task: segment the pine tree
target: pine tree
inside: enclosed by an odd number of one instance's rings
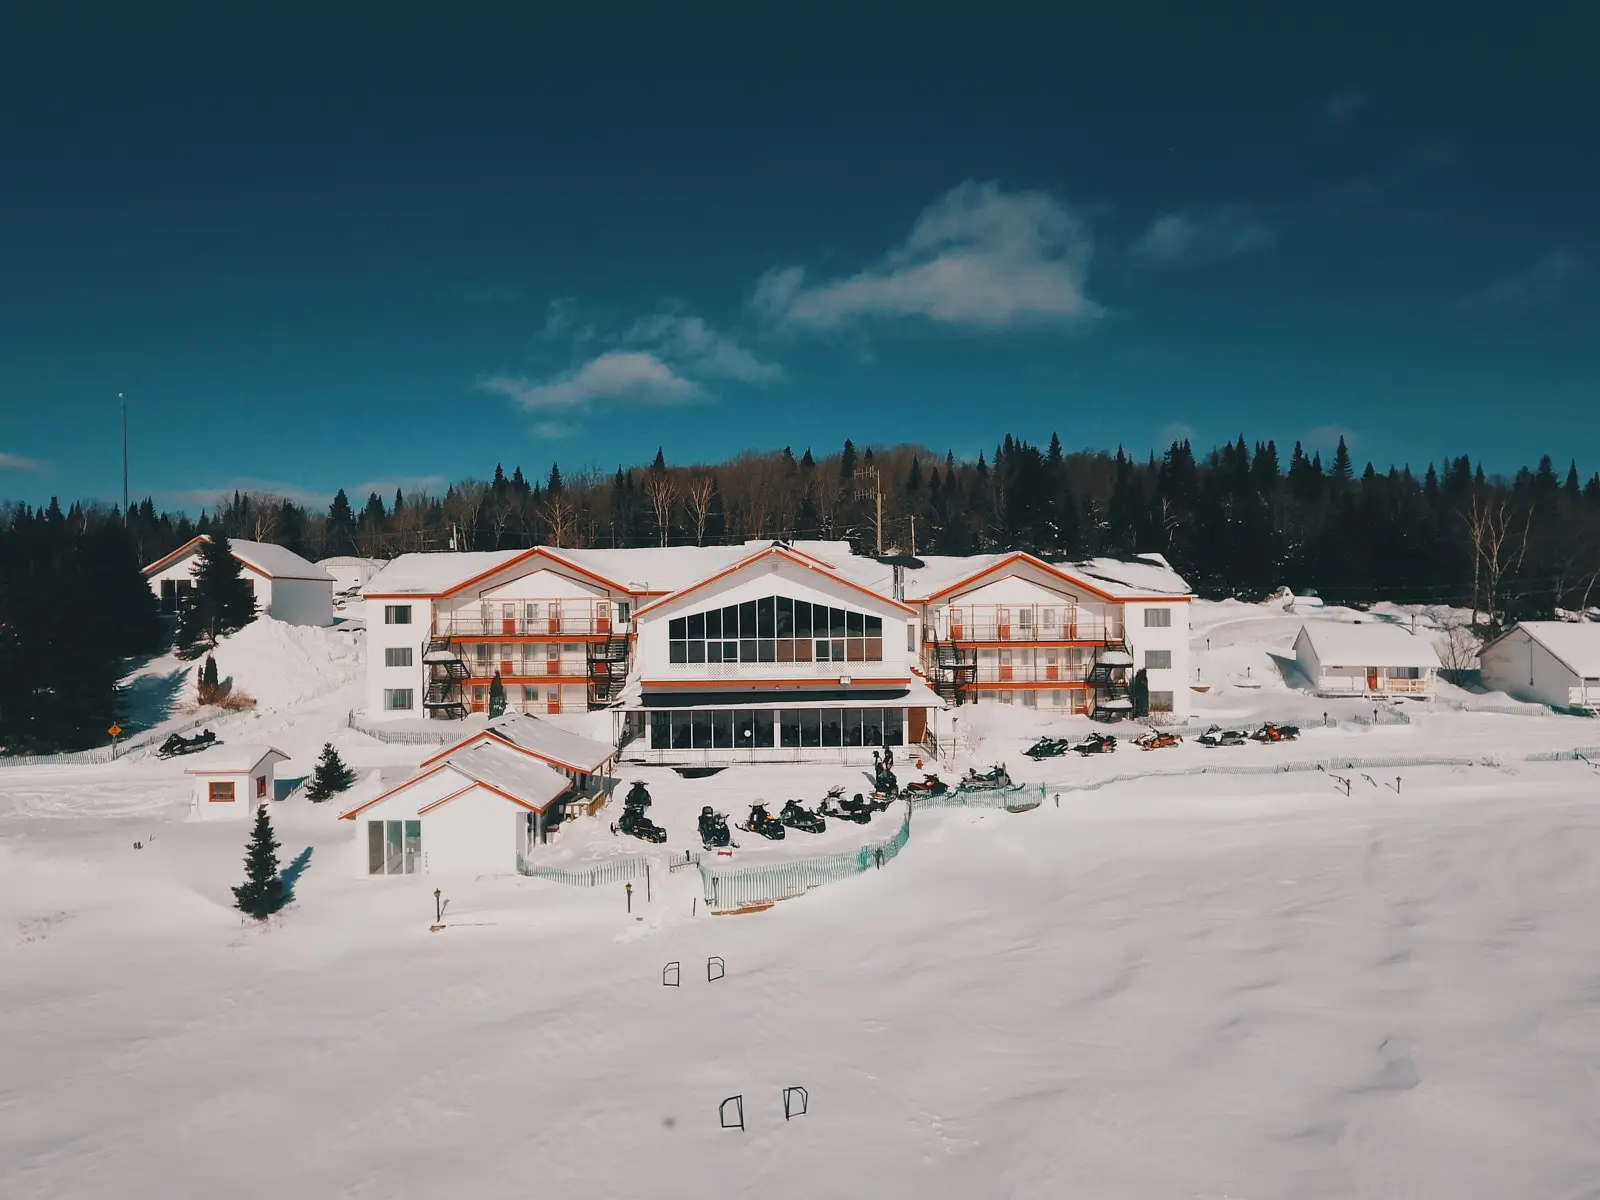
[[[1353,467],[1345,438],[1341,435],[1336,451],[1331,471],[1331,477],[1340,484],[1347,484],[1353,479]]]
[[[845,480],[850,480],[854,478],[857,460],[856,451],[851,440],[846,438],[843,447],[840,460],[840,479]]]
[[[666,465],[662,448],[658,446],[657,452],[650,466],[651,471],[658,474],[666,471]]]
[[[348,789],[355,782],[355,773],[343,763],[332,743],[325,743],[311,782],[307,787],[305,795],[312,802],[321,802]]]
[[[197,701],[201,706],[218,704],[223,697],[223,691],[214,657],[208,655],[202,667],[198,669]]]
[[[504,685],[500,673],[497,669],[494,673],[490,683],[488,701],[488,715],[491,720],[501,716],[506,712],[506,697]]]
[[[179,619],[178,641],[180,657],[196,657],[205,649],[215,645],[216,639],[240,629],[257,618],[257,607],[252,585],[244,575],[243,565],[233,554],[230,542],[219,532],[201,543],[193,573],[193,584]]]
[[[561,493],[563,486],[562,476],[558,464],[553,463],[545,489],[547,496],[553,498]]]
[[[236,899],[235,908],[258,920],[264,920],[282,908],[288,899],[287,890],[280,875],[276,852],[281,845],[274,837],[267,806],[263,804],[257,808],[255,823],[245,856],[246,882],[232,889]]]
[[[1130,699],[1132,707],[1132,716],[1136,718],[1143,718],[1149,715],[1149,687],[1146,669],[1140,668],[1135,672],[1130,688]]]

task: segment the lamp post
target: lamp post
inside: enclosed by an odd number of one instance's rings
[[[442,921],[442,902],[441,898],[442,894],[440,889],[436,888],[433,894],[435,899],[436,915],[434,924],[430,926],[430,931],[441,931],[444,927]]]
[[[627,901],[627,910],[630,915],[631,913],[631,897],[633,889],[633,884],[630,882],[625,884],[625,889]]]

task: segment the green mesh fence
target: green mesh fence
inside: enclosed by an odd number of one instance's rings
[[[877,868],[893,860],[909,841],[911,813],[908,805],[898,830],[891,838],[850,851],[728,871],[711,871],[701,863],[699,867],[706,903],[714,911],[727,910],[791,898],[823,884],[834,882]]]

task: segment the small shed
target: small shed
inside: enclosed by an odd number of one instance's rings
[[[258,805],[274,798],[276,764],[288,760],[287,754],[269,746],[234,746],[224,745],[205,752],[201,761],[184,771],[192,779],[191,814],[206,819],[253,813]]]
[[[545,841],[547,827],[575,794],[569,777],[523,750],[494,738],[486,738],[424,764],[412,777],[340,814],[361,827],[356,840],[355,873],[365,876],[431,873],[512,874],[524,868],[530,848]]]
[[[1327,621],[1308,622],[1301,627],[1294,644],[1296,664],[1318,695],[1367,697],[1391,695],[1424,696],[1432,695],[1440,663],[1436,651],[1427,633],[1414,633],[1404,626],[1387,622]]]
[[[1600,623],[1588,622],[1522,621],[1485,645],[1479,652],[1483,686],[1522,699],[1580,712],[1600,713]]]
[[[240,563],[255,596],[261,614],[288,624],[326,627],[333,623],[333,575],[282,546],[233,538],[229,543],[234,558]],[[142,570],[157,597],[163,614],[177,615],[190,588],[201,545],[211,540],[203,533]]]

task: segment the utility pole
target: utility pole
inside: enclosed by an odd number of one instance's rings
[[[915,516],[914,513],[910,515],[910,556],[914,558],[916,554],[915,523]]]
[[[123,470],[122,489],[122,508],[124,523],[128,518],[128,459],[127,414],[125,398],[123,393],[119,393],[119,402],[121,409],[122,439],[122,466]]]

